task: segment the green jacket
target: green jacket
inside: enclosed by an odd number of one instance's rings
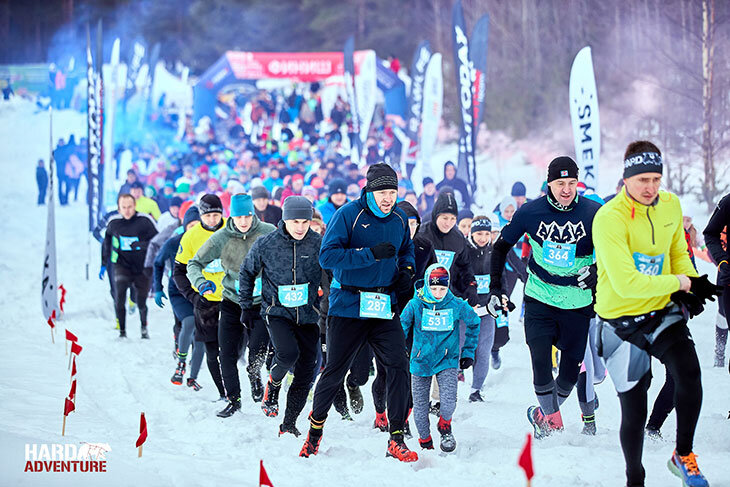
[[[251,228],[245,234],[240,232],[235,225],[233,218],[228,219],[225,226],[216,231],[200,248],[192,259],[188,260],[187,269],[188,277],[192,285],[198,288],[207,280],[201,272],[211,265],[221,267],[225,274],[222,280],[224,298],[238,305],[239,300],[238,291],[240,267],[247,254],[257,239],[276,230],[276,226],[260,221],[258,217],[254,216]],[[253,304],[260,304],[261,297],[257,295]]]

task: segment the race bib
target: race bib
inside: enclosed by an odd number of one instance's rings
[[[135,236],[129,237],[125,236],[121,236],[119,237],[120,241],[120,250],[125,251],[129,251],[133,250],[132,245],[134,243],[139,241],[139,238]]]
[[[204,271],[211,274],[224,272],[224,271],[220,257],[210,262],[204,269]]]
[[[450,331],[454,329],[453,313],[452,309],[446,309],[438,310],[424,309],[422,315],[421,328],[425,331]]]
[[[254,286],[252,297],[261,297],[262,285],[261,276],[257,277],[255,281]],[[235,288],[236,294],[240,294],[240,282],[237,278],[235,281]]]
[[[262,293],[262,280],[261,276],[258,276],[255,280],[253,292],[252,296],[255,297],[260,297]]]
[[[489,294],[490,279],[491,275],[474,275],[477,283],[477,290],[478,294]]]
[[[436,255],[438,264],[445,266],[449,271],[454,259],[455,252],[451,251],[443,250],[435,250]]]
[[[657,256],[650,256],[636,252],[633,255],[635,266],[638,271],[643,274],[653,276],[660,275],[663,269],[664,253]]]
[[[392,319],[393,315],[391,311],[391,298],[388,294],[368,292],[360,292],[360,304],[359,317],[364,318]]]
[[[285,307],[293,308],[305,305],[308,301],[308,283],[292,285],[282,285],[278,286],[278,297],[281,304]]]
[[[543,243],[543,260],[545,263],[559,267],[573,267],[575,263],[576,245],[568,243],[557,243],[545,240]]]
[[[504,313],[499,313],[498,316],[495,321],[496,323],[496,327],[498,328],[507,327],[509,324],[509,317],[504,315]]]

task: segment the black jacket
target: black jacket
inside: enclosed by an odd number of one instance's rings
[[[149,242],[157,233],[154,221],[150,216],[145,214],[136,213],[128,220],[120,217],[109,222],[102,246],[102,266],[109,262],[127,269],[135,273],[141,273],[144,269],[144,260]]]
[[[703,233],[707,247],[712,258],[718,264],[723,261],[728,261],[730,258],[730,253],[723,247],[720,236],[723,231],[730,226],[730,193],[720,200],[709,221]]]
[[[266,319],[268,315],[286,318],[298,324],[312,324],[317,323],[319,315],[316,309],[318,305],[318,292],[322,275],[322,269],[319,263],[319,254],[322,236],[310,229],[303,239],[299,241],[290,236],[285,229],[285,225],[282,220],[275,231],[257,239],[241,265],[239,276],[239,295],[241,309],[251,309],[253,305],[253,290],[256,277],[261,273],[262,281],[262,292],[261,315]],[[279,286],[283,286],[308,283],[307,303],[297,307],[285,307],[279,300]]]
[[[488,244],[483,247],[477,247],[475,243],[470,239],[468,239],[469,248],[468,249],[469,260],[471,264],[473,273],[475,276],[489,276],[491,272],[491,256],[493,248],[492,244]],[[486,306],[488,302],[489,285],[482,291],[478,291],[478,303],[482,306]],[[502,277],[502,288],[504,289],[506,285],[504,274]]]
[[[422,225],[420,232],[417,236],[424,238],[431,242],[435,251],[445,251],[454,253],[452,262],[449,269],[451,277],[450,289],[458,297],[465,299],[473,306],[477,304],[477,299],[476,284],[469,260],[468,244],[465,238],[455,225],[446,235],[438,229],[435,220]]]
[[[255,209],[256,216],[263,222],[271,224],[277,226],[280,220],[281,220],[282,212],[281,208],[271,204],[270,203],[262,213]]]

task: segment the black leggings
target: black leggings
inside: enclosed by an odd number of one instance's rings
[[[387,395],[386,376],[386,371],[380,361],[376,359],[376,370],[377,372],[372,384],[372,394],[376,413],[382,413],[386,411],[386,399]],[[413,407],[413,402],[409,381],[408,402],[408,408],[409,414]]]
[[[647,423],[647,427],[652,429],[659,430],[671,412],[674,408],[674,398],[675,390],[674,381],[668,369],[665,367],[665,382],[655,401]]]
[[[221,397],[226,397],[226,392],[223,383],[219,361],[219,345],[217,340],[215,341],[205,342],[206,356],[206,360],[209,371]]]
[[[126,308],[127,290],[130,289],[130,295],[132,298],[137,297],[136,303],[139,311],[141,324],[143,326],[147,326],[147,310],[146,301],[150,288],[151,281],[148,270],[135,272],[120,266],[114,265],[114,269],[115,309],[117,322],[121,331],[125,331],[126,319]]]
[[[694,434],[702,403],[702,392],[700,368],[693,342],[689,340],[681,340],[670,346],[659,359],[664,364],[674,380],[675,386],[674,401],[677,417],[676,451],[681,457],[692,452]],[[651,373],[647,372],[635,387],[624,393],[619,393],[622,415],[620,438],[626,464],[626,473],[629,486],[644,486],[644,471],[641,461],[647,410],[647,393],[651,380]]]
[[[553,338],[549,336],[543,336],[541,337],[533,338],[528,344],[531,356],[533,375],[533,384],[538,387],[550,384],[553,379],[552,372],[552,355]],[[580,370],[580,360],[563,355],[561,358],[559,366],[559,372],[555,381],[560,390],[569,392],[577,382]]]

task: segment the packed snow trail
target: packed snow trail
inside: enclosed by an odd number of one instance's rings
[[[331,409],[319,455],[306,460],[297,456],[304,437],[276,436],[281,418],[270,419],[251,401],[246,376],[242,374],[242,411],[225,420],[214,416],[225,404],[210,402],[218,396],[205,366],[198,377],[203,389],[199,392],[169,383],[176,364],[171,355],[173,322],[169,302],[163,311],[148,299],[150,340],[139,339],[139,315],[128,317],[128,340],[118,340],[107,280],[98,281],[99,244],[92,240],[90,280],[85,279],[88,234],[84,184],[79,188],[79,201],[56,209],[58,276],[68,291],[65,316],[59,323],[54,346],[40,308],[40,279],[45,233],[46,207],[36,207],[35,164],[40,157],[48,162],[48,114],[36,113],[33,105],[18,99],[0,104],[0,189],[3,212],[0,233],[4,239],[0,269],[3,285],[0,332],[5,351],[0,357],[0,445],[2,485],[164,485],[191,486],[225,484],[257,485],[261,458],[276,487],[315,485],[435,486],[446,485],[525,485],[524,476],[516,463],[527,433],[532,432],[524,412],[535,401],[528,353],[517,312],[512,317],[510,342],[502,351],[503,367],[489,373],[483,392],[486,403],[468,403],[471,370],[460,387],[453,429],[458,446],[455,453],[444,457],[437,451],[418,451],[420,460],[406,465],[384,457],[388,435],[371,429],[375,415],[368,383],[363,389],[366,408],[349,423]],[[610,378],[598,387],[597,437],[584,436],[575,392],[562,408],[566,432],[532,444],[537,486],[615,486],[624,483],[624,463],[618,439],[619,407]],[[713,487],[730,487],[727,460],[730,456],[730,421],[726,420],[730,403],[730,378],[726,368],[712,368],[716,306],[713,302],[705,313],[690,323],[703,371],[704,401],[694,446],[701,468]],[[83,442],[109,443],[106,473],[24,473],[26,444],[78,443]],[[680,482],[665,467],[673,449],[671,440],[658,443],[647,440],[643,449],[648,487],[680,486]],[[77,410],[68,416],[65,438],[61,436],[63,401],[69,389],[68,357],[64,353],[64,327],[76,334],[83,349],[78,359]],[[73,133],[85,135],[85,114],[63,110],[54,114],[54,142]],[[145,411],[149,435],[142,458],[137,458],[136,442],[141,411]],[[655,376],[649,396],[653,401],[664,380],[664,368],[654,360]],[[675,421],[672,413],[662,430],[665,438],[672,438]],[[305,432],[311,399],[297,424]],[[715,276],[712,266],[698,260],[701,272]],[[694,217],[698,228],[703,228],[707,218]],[[415,438],[407,441],[410,447],[419,450]],[[527,181],[529,189],[538,188],[538,181]],[[436,434],[436,418],[431,418],[432,433]]]

